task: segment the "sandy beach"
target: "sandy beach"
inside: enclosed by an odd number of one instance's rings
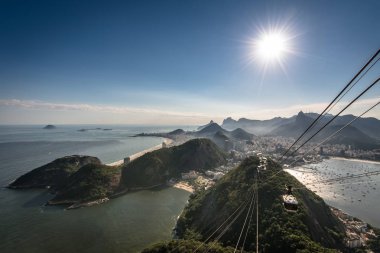
[[[144,150],[129,156],[130,160],[131,161],[132,161],[142,156],[147,153],[157,150],[162,148],[163,146],[164,145],[161,144],[157,145],[148,149]],[[124,163],[124,159],[121,160],[119,160],[105,165],[112,166],[118,166],[123,164]],[[166,143],[164,144],[169,145],[173,143],[173,140],[168,138],[164,138],[163,143]]]
[[[185,182],[181,181],[176,183],[170,186],[172,186],[172,187],[184,190],[189,192],[192,193],[194,192],[194,188],[192,186]]]

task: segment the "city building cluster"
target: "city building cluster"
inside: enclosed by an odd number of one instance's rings
[[[345,244],[348,248],[356,248],[363,247],[367,246],[367,242],[371,239],[375,238],[376,235],[372,228],[366,223],[360,220],[345,213],[341,210],[333,207],[330,207],[333,213],[342,221],[345,226],[346,232],[346,236],[344,240]]]

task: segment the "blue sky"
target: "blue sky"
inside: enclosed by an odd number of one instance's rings
[[[0,6],[0,121],[5,124],[21,123],[71,123],[188,124],[198,124],[212,119],[220,121],[227,116],[263,119],[278,116],[289,116],[301,110],[319,112],[335,95],[380,46],[380,24],[378,14],[380,2],[375,0],[359,1],[235,1],[229,0],[197,1],[33,1],[1,0]],[[249,40],[260,38],[260,32],[285,28],[294,52],[283,56],[284,68],[274,62],[263,72],[263,62],[248,59],[253,50]],[[380,89],[376,88],[350,111],[355,114],[363,111],[380,96]],[[352,93],[351,97],[361,90],[380,73],[380,62]],[[370,114],[379,118],[379,109]]]

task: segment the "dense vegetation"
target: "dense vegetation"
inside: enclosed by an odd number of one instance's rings
[[[100,160],[96,157],[84,156],[72,155],[74,156],[68,156],[57,159],[47,164],[33,170],[23,175],[8,186],[11,188],[44,188],[48,186],[55,190],[58,190],[63,187],[68,183],[69,178],[83,166],[90,163],[95,164],[101,164]]]
[[[50,163],[33,170],[19,178],[8,187],[13,188],[44,188],[48,186],[56,195],[48,204],[75,204],[102,199],[106,197],[114,197],[127,191],[132,188],[136,189],[149,187],[166,183],[168,179],[180,177],[182,172],[187,172],[191,170],[204,171],[226,163],[226,154],[221,151],[214,143],[207,139],[193,139],[179,146],[169,148],[165,148],[148,153],[121,167],[115,167],[102,165],[99,159],[95,157],[81,156],[69,156],[58,159]]]
[[[219,253],[233,253],[235,248],[229,247],[224,247],[217,243],[203,244],[201,242],[194,240],[174,240],[176,241],[171,241],[167,243],[161,243],[154,245],[150,248],[142,251],[142,253],[192,253],[196,251],[198,252]]]
[[[259,180],[259,228],[260,250],[267,252],[336,252],[336,250],[327,248],[341,248],[344,231],[344,227],[332,213],[322,199],[307,189],[295,190],[294,194],[299,202],[299,210],[295,213],[290,213],[285,210],[282,204],[281,195],[285,193],[285,185],[302,186],[296,179],[284,172],[279,172],[280,166],[269,160],[266,172],[261,170]],[[226,175],[213,187],[206,191],[202,191],[192,195],[177,224],[178,238],[204,240],[243,203],[248,200],[253,187],[259,162],[257,158],[252,157],[247,159],[237,168]],[[246,210],[226,231],[219,241],[223,246],[235,246],[238,239],[245,216]],[[255,251],[256,224],[252,221],[245,246],[246,251]],[[277,176],[266,182],[265,181],[279,171]],[[167,251],[163,250],[158,252],[176,252],[167,248]],[[215,239],[216,233],[211,240]]]
[[[67,184],[61,191],[57,192],[57,195],[48,203],[59,203],[60,201],[64,201],[64,203],[71,203],[82,202],[100,199],[112,195],[115,189],[118,187],[120,176],[121,171],[119,167],[112,167],[104,165],[98,164],[88,164],[79,169],[77,172],[70,177]]]
[[[183,172],[187,172],[191,170],[204,171],[218,166],[226,162],[226,155],[211,141],[207,139],[193,139],[179,146],[175,146],[170,148],[165,148],[148,153],[126,165],[122,169],[121,188],[131,188],[148,187],[163,184],[171,178],[179,178]]]

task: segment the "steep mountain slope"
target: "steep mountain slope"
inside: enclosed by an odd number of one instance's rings
[[[200,126],[196,129],[199,131],[215,123],[212,119],[208,124],[201,126]]]
[[[232,138],[240,140],[249,140],[253,139],[255,135],[247,132],[244,130],[240,128],[238,128],[230,132],[230,134],[229,134]]]
[[[267,170],[260,172],[259,197],[259,224],[260,248],[266,252],[299,252],[296,250],[304,250],[301,252],[330,252],[324,247],[335,248],[340,248],[344,231],[344,227],[340,222],[331,212],[329,208],[322,199],[309,190],[305,189],[293,191],[299,202],[299,210],[295,213],[286,212],[282,204],[281,195],[285,193],[285,185],[292,185],[296,187],[303,187],[298,181],[287,173],[279,171],[281,167],[269,159]],[[223,223],[238,207],[248,200],[257,176],[257,167],[259,163],[259,159],[252,157],[242,162],[240,166],[229,173],[208,190],[192,195],[187,205],[177,223],[177,232],[180,238],[191,238],[206,239],[216,227]],[[246,211],[232,225],[219,240],[224,246],[235,246],[239,236]],[[254,250],[255,244],[256,229],[253,222],[248,233],[245,250]],[[265,181],[278,172],[278,176],[266,182]]]
[[[100,160],[95,157],[74,155],[72,156],[67,156],[54,160],[54,161],[35,169],[23,175],[9,185],[9,188],[17,189],[18,188],[44,188],[49,186],[53,189],[58,189],[67,184],[69,177],[79,170],[83,166],[91,163],[94,164],[101,164]]]
[[[307,116],[302,112],[299,112],[294,121],[280,126],[270,132],[270,135],[278,136],[291,137],[295,138],[302,134],[303,131],[307,129],[307,128],[313,121],[313,119]]]
[[[201,136],[205,136],[214,135],[217,131],[228,132],[225,130],[220,126],[216,123],[211,123],[209,124],[200,130],[196,132],[196,135]]]
[[[170,148],[165,148],[148,153],[126,165],[122,169],[122,177],[120,185],[121,188],[128,188],[149,187],[157,185],[165,184],[168,179],[175,177],[180,177],[181,173],[193,170],[204,171],[223,164],[226,162],[226,156],[213,142],[208,139],[193,139],[179,146],[175,146]]]

